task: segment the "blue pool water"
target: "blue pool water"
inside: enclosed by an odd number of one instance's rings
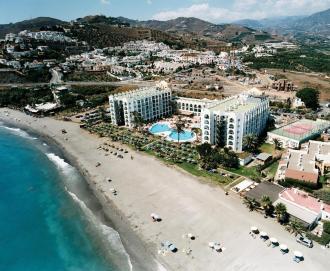
[[[179,141],[185,141],[193,139],[195,135],[194,133],[189,131],[185,131],[181,133],[180,134],[179,136],[177,132],[178,131],[172,131],[169,136],[172,140],[178,141],[179,138]]]
[[[94,215],[101,212],[101,207],[91,195],[85,182],[76,170],[57,155],[56,151],[38,139],[30,137],[27,133],[19,129],[6,127],[0,123],[0,262],[0,270],[21,271],[64,271],[68,270],[87,271],[107,271],[130,270],[130,260],[121,243],[118,233],[104,223],[101,218]]]
[[[169,132],[168,137],[169,141],[170,140],[178,141],[178,134],[176,130],[171,128],[170,127],[167,123],[156,123],[152,125],[152,127],[148,130],[153,134],[157,134],[167,132]],[[180,132],[179,141],[188,141],[192,140],[195,136],[195,133],[192,132],[187,130],[183,130],[185,131],[181,133]]]
[[[150,128],[150,132],[154,134],[166,132],[171,131],[171,129],[168,124],[164,123],[157,123],[151,126],[153,127]]]

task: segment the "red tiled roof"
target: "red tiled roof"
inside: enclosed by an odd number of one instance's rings
[[[289,188],[284,190],[284,191],[280,193],[280,197],[288,201],[310,210],[319,214],[321,210],[323,210],[327,212],[330,212],[330,205],[323,203],[316,198],[309,196],[307,193],[294,188]]]
[[[301,181],[315,183],[315,185],[318,181],[318,175],[317,173],[313,173],[301,171],[296,170],[292,169],[287,169],[285,173],[285,177],[288,178],[295,179]]]

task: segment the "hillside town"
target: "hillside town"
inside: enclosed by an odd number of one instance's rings
[[[134,232],[147,237],[156,257],[170,267],[173,259],[174,270],[201,270],[204,260],[194,266],[190,260],[198,261],[204,254],[208,261],[214,259],[207,250],[234,258],[239,267],[239,259],[231,249],[241,247],[239,237],[247,243],[251,254],[254,250],[249,240],[258,238],[265,243],[268,249],[279,250],[282,257],[281,263],[285,270],[311,270],[313,258],[317,256],[318,266],[327,264],[330,242],[330,101],[321,83],[310,86],[302,79],[297,79],[307,69],[300,66],[295,73],[287,71],[287,66],[261,66],[265,60],[271,62],[284,54],[297,54],[300,60],[306,58],[300,52],[302,44],[289,39],[264,41],[237,46],[229,42],[220,49],[179,47],[166,42],[145,38],[127,41],[100,49],[75,35],[74,28],[83,29],[89,26],[76,20],[66,27],[55,26],[49,28],[8,33],[0,41],[0,121],[9,122],[45,132],[47,138],[54,138],[68,152],[83,142],[78,148],[83,157],[81,164],[90,170],[81,170],[90,180],[91,188],[102,201],[120,206],[129,213],[127,225],[135,225]],[[212,234],[216,232],[214,222],[201,223],[217,208],[228,208],[237,223],[244,217],[244,224],[258,222],[246,229],[245,235],[233,225],[233,233],[240,232],[234,239],[226,230],[225,245],[216,239],[207,241],[209,223]],[[205,189],[223,200],[204,213],[195,195],[179,194],[189,185],[190,177],[198,194]],[[313,73],[313,80],[328,82],[328,74]],[[133,207],[138,191],[145,198],[135,206],[145,206],[145,211]],[[180,236],[174,234],[179,222],[187,233]],[[128,177],[120,182],[120,177],[136,173],[136,183]],[[151,223],[140,212],[151,212]],[[217,257],[212,266],[224,266]],[[146,169],[149,164],[160,163],[155,169]],[[133,199],[127,203],[122,195],[130,195]],[[113,25],[117,30],[129,26]],[[173,177],[165,182],[166,176],[162,171]],[[193,201],[191,209],[184,204]],[[267,227],[275,233],[263,231]],[[185,183],[177,183],[180,177]],[[182,268],[186,263],[190,269]]]

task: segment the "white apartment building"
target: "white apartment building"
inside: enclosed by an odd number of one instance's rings
[[[204,99],[198,99],[182,97],[178,97],[176,100],[177,105],[177,109],[181,112],[186,113],[192,113],[195,115],[200,116],[203,109],[204,109],[211,104],[215,102],[214,100]]]
[[[172,112],[171,104],[172,94],[171,89],[168,87],[166,82],[161,82],[154,87],[141,88],[133,91],[111,95],[109,97],[110,113],[112,124],[120,126],[133,127],[134,125],[134,119],[133,112],[139,113],[144,120],[148,121],[153,120],[170,115]]]
[[[5,41],[13,42],[17,36],[17,35],[13,33],[9,33],[5,35]]]
[[[45,31],[31,32],[27,30],[23,30],[25,31],[21,31],[18,35],[21,37],[29,37],[33,39],[44,40],[52,41],[65,42],[73,42],[77,41],[65,35],[61,32],[53,31]]]
[[[284,154],[282,156],[275,178],[277,180],[284,180],[285,178],[289,178],[298,180],[302,182],[307,182],[317,184],[319,175],[323,175],[330,167],[330,142],[323,142],[310,140],[309,142],[303,145],[301,150],[289,150]]]
[[[265,128],[269,115],[269,102],[267,98],[263,96],[254,96],[246,93],[230,97],[226,99],[212,103],[204,109],[203,109],[201,114],[202,122],[201,124],[202,128],[202,141],[213,145],[218,144],[229,148],[240,153],[243,149],[243,139],[245,135],[252,134],[260,135]]]

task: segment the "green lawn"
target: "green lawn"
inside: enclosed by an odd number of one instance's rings
[[[274,144],[264,143],[260,146],[259,150],[262,152],[269,153],[269,154],[273,154],[275,149],[275,148]]]
[[[167,164],[174,165],[175,165],[193,175],[197,177],[202,177],[222,185],[227,185],[236,180],[238,178],[236,178],[230,179],[232,178],[222,176],[218,173],[211,173],[205,170],[200,169],[198,165],[193,164],[184,162],[182,163],[175,163],[171,161],[165,159],[157,155],[154,151],[150,150],[144,150],[144,152],[148,154],[156,157],[160,160]]]
[[[199,169],[199,167],[200,166],[187,163],[180,163],[176,165],[193,175],[199,177],[203,177],[209,179],[218,183],[222,185],[226,185],[236,180],[236,178],[232,179],[231,178],[222,176],[218,173],[211,173],[205,170]]]
[[[224,169],[233,173],[247,177],[253,180],[260,179],[261,175],[259,171],[258,172],[256,167],[245,167],[241,166],[237,169],[226,169],[228,168]]]
[[[270,177],[274,177],[276,173],[279,163],[280,162],[275,162],[273,163],[267,168],[264,170],[266,171],[268,176]]]

